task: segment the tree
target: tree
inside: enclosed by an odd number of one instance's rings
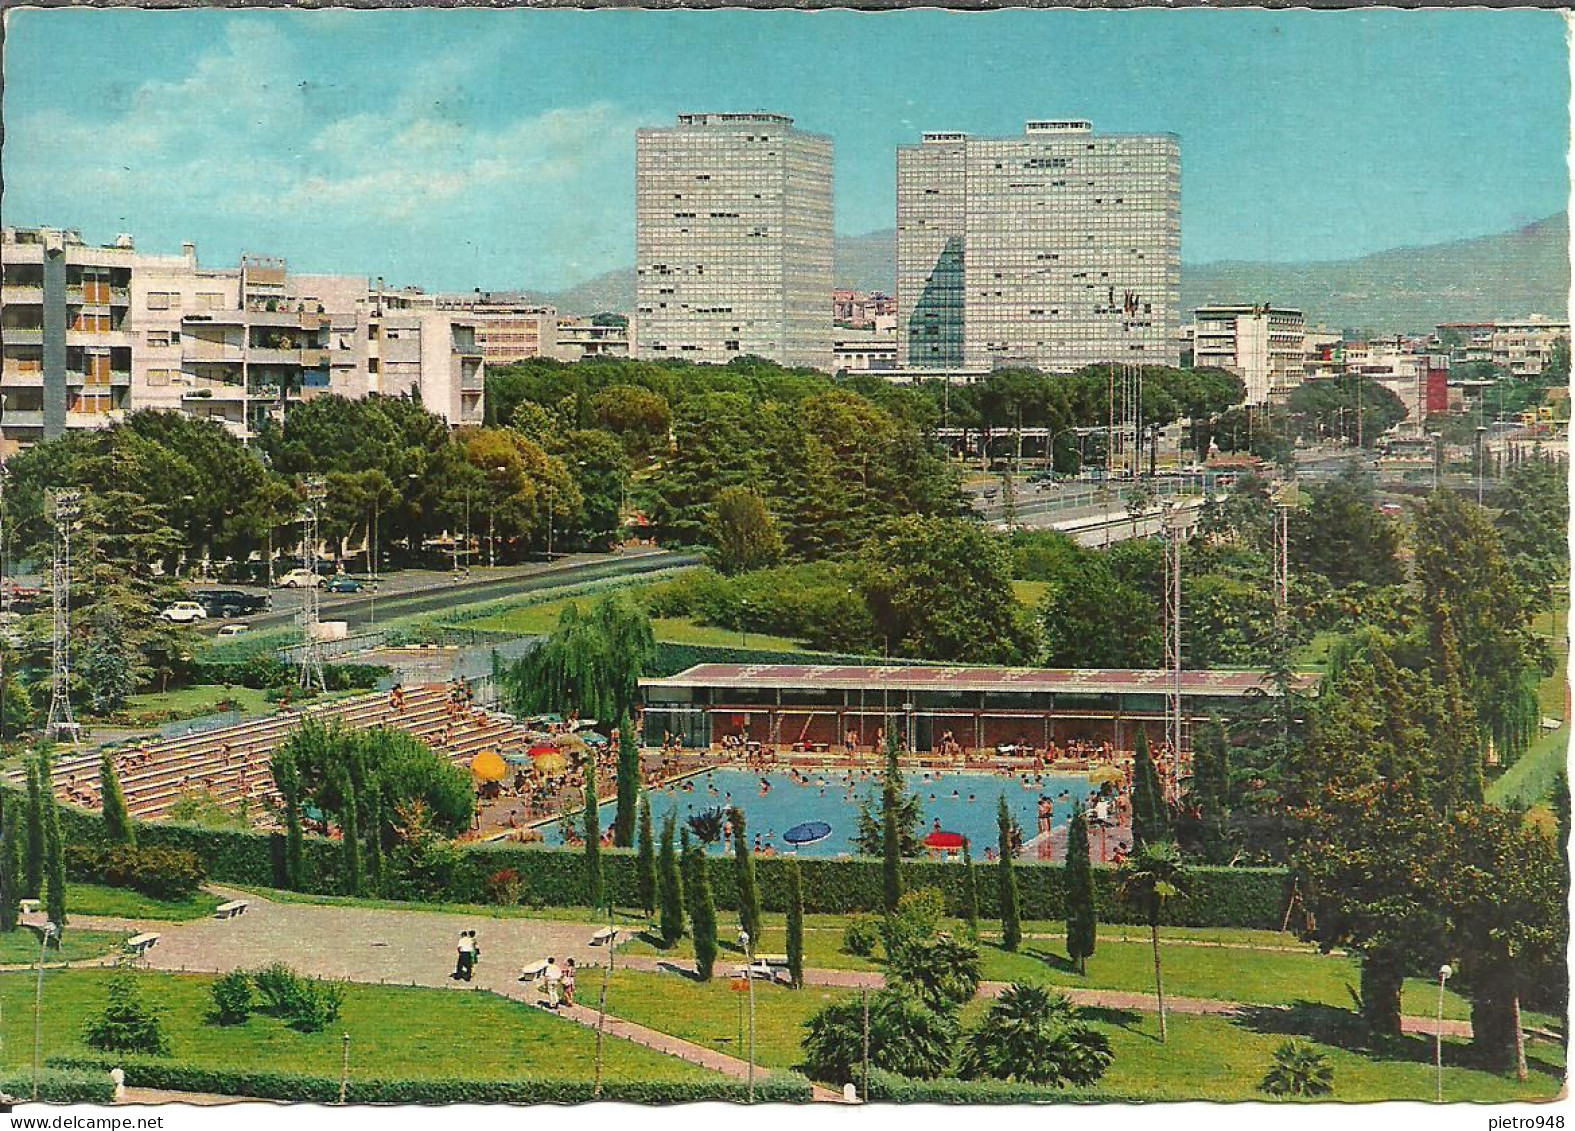
[[[753,946],[759,947],[762,936],[760,897],[756,881],[754,863],[750,851],[744,811],[740,808],[733,808],[731,816],[734,853],[735,888],[740,926],[748,934]]]
[[[1066,938],[1067,954],[1077,965],[1079,974],[1086,974],[1086,960],[1094,954],[1096,946],[1097,923],[1087,823],[1083,810],[1079,807],[1072,816],[1068,831],[1064,875],[1066,898]]]
[[[717,495],[711,522],[711,542],[710,564],[721,573],[728,575],[776,564],[782,554],[782,541],[775,522],[760,495],[750,487],[728,487]]]
[[[1304,512],[1292,513],[1289,529],[1293,570],[1310,570],[1328,579],[1337,589],[1359,583],[1374,586],[1397,584],[1404,579],[1399,559],[1400,535],[1396,523],[1380,511],[1373,477],[1357,465],[1350,466],[1334,478],[1316,483],[1310,488],[1310,503]]]
[[[595,909],[603,906],[603,880],[600,853],[602,831],[598,809],[595,758],[587,755],[585,766],[583,833],[585,850],[586,890],[589,907]]]
[[[1230,777],[1229,747],[1223,723],[1217,715],[1212,717],[1198,729],[1193,746],[1193,769],[1189,797],[1197,821],[1199,848],[1205,862],[1211,864],[1229,863]]]
[[[1015,852],[1013,842],[1013,825],[1011,815],[1003,793],[998,799],[999,869],[999,895],[1002,925],[1002,945],[1005,950],[1015,952],[1021,944],[1021,925],[1019,916],[1018,891],[1013,864]]]
[[[1259,1085],[1260,1090],[1270,1095],[1309,1098],[1332,1094],[1334,1071],[1323,1053],[1310,1043],[1299,1039],[1292,1039],[1284,1042],[1276,1048],[1272,1065]]]
[[[23,879],[18,830],[22,819],[15,800],[5,800],[0,818],[0,932],[14,931],[19,921]]]
[[[151,671],[124,629],[120,612],[113,605],[101,604],[91,609],[87,618],[86,638],[76,663],[77,671],[88,690],[89,709],[96,715],[104,716],[122,709],[139,684],[145,681]]]
[[[100,788],[103,818],[107,836],[110,842],[135,846],[135,831],[111,754],[105,750],[100,759]]]
[[[897,843],[896,858],[919,855],[923,849],[920,830],[923,818],[921,798],[906,788],[899,764],[895,731],[886,735],[884,755],[886,759],[879,804],[872,805],[865,801],[860,802],[855,842],[861,855],[887,857],[888,817],[894,818]],[[900,865],[895,872],[895,892],[888,892],[887,904],[894,907],[901,894]],[[883,872],[883,883],[891,880],[890,865]]]
[[[913,995],[928,1008],[939,1011],[954,1011],[976,995],[982,975],[980,952],[974,939],[956,938],[946,931],[933,931],[922,934],[901,937],[888,955],[887,966],[888,982],[899,986]]]
[[[992,1004],[975,1030],[966,1036],[957,1073],[964,1079],[996,1079],[1056,1086],[1089,1086],[1099,1081],[1113,1057],[1107,1037],[1083,1020],[1081,1013],[1062,995],[1039,985],[1018,982],[1008,986]]]
[[[614,846],[627,848],[633,846],[636,822],[637,799],[640,793],[641,770],[639,744],[629,717],[626,713],[621,719],[618,730],[617,795],[614,828]]]
[[[957,1035],[957,1023],[952,1013],[930,1010],[909,993],[890,987],[869,995],[869,1061],[872,1067],[914,1078],[929,1079],[941,1075],[951,1062]],[[864,1008],[859,997],[849,996],[823,1007],[806,1021],[802,1047],[806,1072],[816,1080],[850,1082],[860,1078],[864,1061]]]
[[[1191,886],[1191,877],[1172,844],[1161,841],[1146,843],[1123,864],[1118,875],[1118,898],[1142,911],[1150,927],[1161,1042],[1165,1042],[1167,1034],[1159,942],[1159,922],[1162,908],[1169,899],[1187,896]]]
[[[282,802],[285,829],[284,864],[284,879],[286,887],[297,891],[304,890],[305,885],[302,816],[301,775],[297,755],[291,742],[287,742],[273,753],[271,760],[271,771]]]
[[[963,859],[964,877],[962,917],[972,935],[977,937],[979,921],[979,907],[977,873],[971,854],[970,838],[964,836],[963,841]]]
[[[1132,831],[1134,848],[1140,848],[1146,844],[1169,840],[1168,816],[1162,787],[1151,755],[1145,727],[1139,727],[1135,744],[1132,795]]]
[[[64,856],[64,840],[60,823],[59,806],[51,793],[46,799],[44,816],[45,850],[44,902],[48,920],[57,926],[51,942],[56,949],[60,947],[64,927],[67,923],[66,892],[66,874]],[[41,764],[40,774],[43,780],[50,781],[50,767],[47,754],[42,753],[38,756]]]
[[[895,913],[902,896],[900,816],[899,805],[903,786],[898,761],[897,740],[894,732],[889,732],[886,741],[886,768],[882,791],[883,905],[888,916]]]
[[[660,912],[659,931],[663,947],[672,947],[685,932],[684,894],[682,874],[675,847],[676,812],[669,812],[663,822],[658,867],[658,888]]]
[[[625,596],[616,594],[601,599],[586,616],[576,602],[566,605],[550,638],[507,670],[503,681],[515,708],[526,713],[577,710],[582,716],[603,719],[620,718],[631,711],[638,696],[638,682],[656,650],[649,619],[643,610]]]
[[[590,414],[599,427],[619,437],[631,455],[648,455],[666,448],[672,417],[667,400],[659,393],[646,388],[629,385],[611,385],[593,395],[589,401]]]
[[[45,862],[46,797],[52,803],[49,784],[44,775],[47,765],[46,756],[41,752],[37,752],[27,760],[27,805],[25,859],[23,890],[26,898],[39,898],[43,889]]]
[[[638,851],[636,872],[639,904],[648,919],[654,914],[657,905],[658,873],[648,793],[642,790],[639,797]]]
[[[1054,573],[1042,579],[1050,582],[1036,612],[1043,640],[1042,661],[1056,667],[1152,668],[1159,665],[1164,644],[1157,626],[1161,623],[1158,599],[1138,585],[1117,576],[1110,556],[1078,550],[1056,565]]]
[[[143,1002],[134,978],[127,974],[117,972],[106,984],[107,1004],[102,1012],[88,1019],[83,1030],[83,1038],[88,1047],[105,1052],[169,1055],[169,1043],[157,1011]]]
[[[341,804],[339,818],[343,864],[342,886],[345,894],[353,896],[362,894],[361,841],[358,812],[359,800],[354,777],[345,769],[341,786]]]
[[[689,897],[689,911],[698,977],[702,982],[711,980],[718,951],[718,929],[715,905],[708,875],[707,856],[703,845],[688,846],[687,832],[684,837],[684,857],[688,868],[684,885]]]
[[[788,900],[786,924],[786,949],[790,979],[795,988],[802,988],[804,984],[803,962],[804,940],[804,911],[801,874],[797,858],[789,857],[786,866]]]

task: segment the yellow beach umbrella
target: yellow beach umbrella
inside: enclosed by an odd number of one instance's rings
[[[503,759],[496,752],[488,750],[480,753],[473,758],[470,768],[474,776],[483,782],[495,782],[500,781],[506,776],[507,767]]]
[[[1124,781],[1124,774],[1118,768],[1111,766],[1101,766],[1093,769],[1088,776],[1091,785],[1118,784]]]

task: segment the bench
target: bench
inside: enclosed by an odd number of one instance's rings
[[[138,957],[145,955],[147,951],[153,947],[161,936],[157,933],[149,932],[134,936],[126,941],[125,945],[128,950]]]
[[[19,909],[21,914],[29,915],[38,913],[41,908],[41,901],[37,899],[21,899],[19,905]]]
[[[778,968],[757,957],[749,966],[736,966],[732,968],[732,977],[736,979],[751,978],[757,978],[775,982]]]
[[[589,941],[589,946],[601,946],[611,944],[618,934],[618,928],[611,926],[607,926],[599,929],[595,932]]]
[[[543,977],[548,964],[547,960],[543,959],[527,964],[522,970],[519,981],[524,982],[533,982]]]
[[[220,905],[215,909],[214,917],[223,920],[228,920],[245,913],[249,906],[249,900],[233,900]]]
[[[755,963],[763,964],[771,968],[788,968],[789,960],[787,954],[765,954],[755,956]]]

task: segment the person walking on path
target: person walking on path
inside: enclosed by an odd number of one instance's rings
[[[577,968],[574,958],[566,958],[566,965],[563,972],[562,995],[564,1004],[572,1007],[575,1003],[576,978]]]
[[[458,941],[456,967],[453,979],[470,981],[474,965],[474,944],[469,931],[461,931]]]
[[[546,987],[548,1008],[557,1011],[560,1001],[560,994],[564,977],[564,970],[557,965],[555,957],[549,957],[546,968],[543,973]]]

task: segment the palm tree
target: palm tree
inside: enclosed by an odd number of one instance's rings
[[[689,816],[686,822],[689,829],[699,841],[708,846],[722,839],[724,827],[728,821],[728,815],[725,809],[719,806],[699,811]]]
[[[1161,1042],[1165,1042],[1167,1036],[1158,929],[1161,909],[1168,899],[1187,896],[1191,886],[1191,876],[1172,843],[1162,841],[1146,844],[1123,864],[1118,874],[1118,898],[1143,911],[1150,926]]]
[[[967,1038],[959,1065],[959,1075],[966,1079],[992,1078],[1061,1086],[1093,1084],[1100,1078],[1113,1057],[1107,1038],[1084,1021],[1080,1012],[1064,996],[1036,983],[1012,983],[994,1002],[977,1028]]]
[[[1280,1045],[1275,1052],[1273,1064],[1259,1085],[1261,1091],[1274,1096],[1312,1097],[1332,1094],[1334,1072],[1323,1053],[1310,1043],[1300,1040],[1288,1040]]]

